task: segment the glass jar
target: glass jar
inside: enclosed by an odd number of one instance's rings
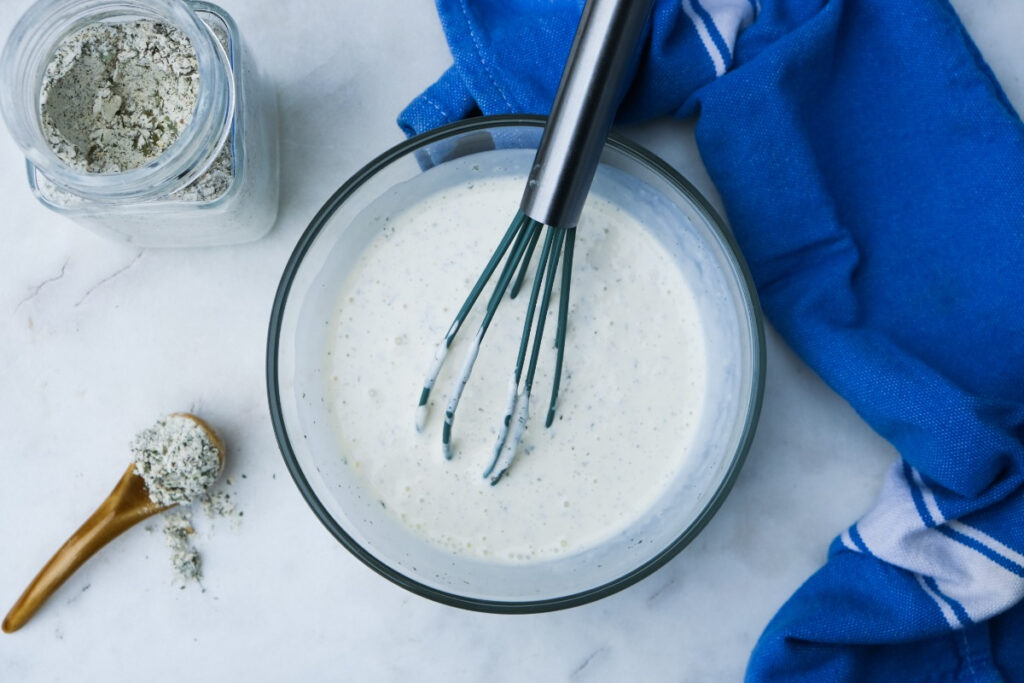
[[[279,184],[276,114],[276,99],[263,80],[231,17],[214,4],[189,0],[40,0],[18,21],[0,57],[0,108],[14,139],[26,155],[29,183],[36,196],[46,207],[104,235],[145,246],[193,246],[238,243],[260,238],[270,230],[277,215]],[[198,85],[192,119],[164,151],[140,167],[118,173],[92,173],[73,168],[58,157],[46,140],[41,113],[41,97],[44,75],[60,44],[68,35],[97,22],[117,23],[148,20],[178,28],[187,38],[196,54]]]

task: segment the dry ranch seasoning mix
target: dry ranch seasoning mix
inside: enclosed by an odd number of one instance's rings
[[[250,241],[266,234],[275,222],[278,202],[278,169],[276,104],[231,17],[214,5],[176,0],[122,0],[115,2],[68,3],[64,0],[40,0],[20,19],[0,58],[0,86],[9,96],[3,100],[3,116],[28,159],[30,187],[45,206],[102,234],[142,246],[210,246]]]

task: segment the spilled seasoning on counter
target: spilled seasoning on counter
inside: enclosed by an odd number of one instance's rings
[[[199,500],[203,512],[210,518],[221,517],[230,517],[236,520],[242,516],[235,503],[232,501],[231,494],[222,490],[220,491],[210,492],[202,496]]]
[[[194,542],[198,535],[192,518],[197,509],[196,504],[190,507],[178,508],[164,516],[163,534],[170,553],[170,560],[173,576],[173,584],[182,590],[192,583],[202,584],[202,557]],[[226,518],[230,520],[232,528],[237,528],[244,514],[234,501],[231,493],[223,490],[216,490],[205,493],[197,498],[198,508],[204,518],[209,520]],[[208,538],[212,536],[212,528],[204,536]]]
[[[195,533],[191,518],[184,512],[175,512],[165,515],[163,531],[167,544],[171,552],[171,563],[175,578],[176,585],[183,590],[189,582],[199,582],[202,577],[202,572],[200,556],[192,541],[192,537]]]

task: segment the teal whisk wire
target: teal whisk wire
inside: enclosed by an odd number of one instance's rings
[[[540,236],[540,231],[536,231],[532,237],[528,246],[523,262],[520,266],[519,271],[510,291],[510,298],[514,299],[518,295],[528,269],[531,258]]]
[[[576,228],[571,228],[566,230],[561,286],[555,344],[556,350],[556,359],[552,389],[545,426],[549,427],[553,424],[559,388],[562,374],[569,303],[569,295]]]
[[[532,319],[527,321],[524,327],[517,364],[510,387],[514,384],[517,391],[510,398],[491,462],[483,475],[489,479],[492,486],[499,482],[512,464],[525,431],[529,416],[529,404],[552,290],[558,268],[560,252],[565,241],[566,229],[549,227],[547,233],[531,294],[530,311],[536,305],[543,275],[543,293],[540,297],[539,309],[531,346],[529,364],[522,390],[518,390],[522,363],[530,335]],[[512,423],[513,412],[515,416],[514,429]],[[557,383],[552,390],[557,394]],[[556,377],[554,381],[559,382],[560,378]]]

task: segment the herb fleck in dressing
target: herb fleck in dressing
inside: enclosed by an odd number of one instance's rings
[[[489,460],[505,404],[508,376],[515,361],[522,328],[522,301],[504,302],[488,333],[453,427],[454,460],[442,459],[440,435],[444,403],[483,312],[478,307],[452,349],[456,362],[446,364],[431,399],[431,416],[421,434],[414,427],[415,407],[423,371],[454,312],[491,253],[500,230],[494,217],[514,215],[525,177],[507,176],[466,183],[388,217],[383,228],[362,254],[340,293],[327,352],[328,382],[327,398],[343,458],[354,479],[405,527],[453,553],[493,562],[518,563],[537,561],[590,548],[642,517],[691,458],[707,383],[705,335],[693,289],[665,250],[631,215],[601,196],[590,196],[577,234],[565,370],[555,423],[545,430],[542,420],[530,422],[518,458],[503,481],[492,488],[481,475]],[[543,354],[534,387],[550,387],[554,353]]]

